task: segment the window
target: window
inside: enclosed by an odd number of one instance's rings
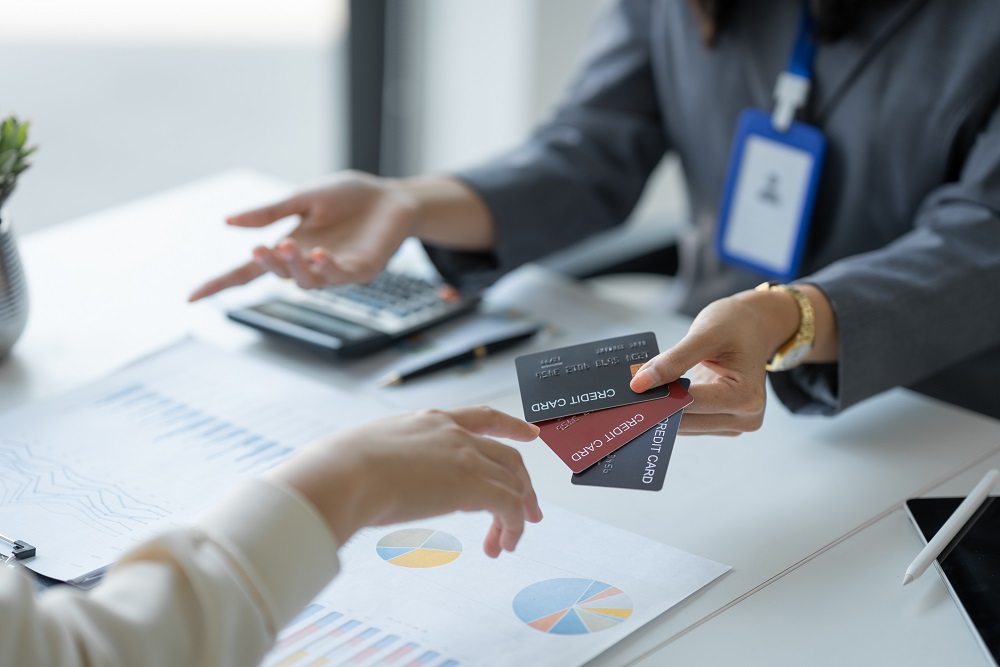
[[[10,204],[15,225],[21,233],[233,168],[246,167],[298,182],[346,165],[346,56],[347,0],[173,0],[169,3],[123,0],[0,0],[0,57],[4,72],[0,92],[0,116],[12,113],[32,121],[32,137],[41,147]]]

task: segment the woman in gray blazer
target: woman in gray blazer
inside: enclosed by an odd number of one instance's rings
[[[339,173],[324,186],[234,218],[233,223],[258,226],[294,213],[303,216],[299,229],[275,248],[258,248],[253,260],[197,290],[193,299],[254,278],[268,269],[306,286],[370,279],[407,235],[421,237],[444,272],[455,279],[497,275],[625,220],[653,170],[668,150],[678,153],[683,163],[694,219],[681,238],[680,270],[672,290],[676,309],[698,315],[687,337],[648,364],[633,385],[638,391],[690,372],[695,403],[684,416],[681,432],[737,433],[757,428],[763,419],[765,363],[773,361],[772,383],[782,401],[797,412],[832,414],[890,387],[904,386],[998,417],[1000,364],[1000,15],[990,0],[813,0],[810,4],[817,41],[811,92],[798,117],[823,132],[828,145],[802,262],[791,290],[753,290],[765,276],[719,260],[714,244],[735,125],[740,112],[751,107],[771,110],[774,82],[785,67],[803,7],[799,0],[614,0],[596,27],[586,59],[564,104],[520,146],[490,162],[444,178],[382,179],[358,173]]]

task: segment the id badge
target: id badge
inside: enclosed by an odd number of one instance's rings
[[[810,223],[826,146],[826,139],[819,130],[805,123],[793,122],[785,133],[774,129],[771,113],[756,109],[748,109],[741,113],[737,125],[721,209],[716,243],[719,256],[726,260],[782,282],[789,281],[798,275]]]

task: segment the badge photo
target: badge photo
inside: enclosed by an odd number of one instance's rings
[[[741,113],[738,121],[719,219],[719,229],[716,239],[718,256],[732,263],[783,282],[797,277],[809,228],[826,146],[826,139],[819,130],[805,123],[793,122],[785,133],[775,129],[771,113],[756,109],[748,109]]]

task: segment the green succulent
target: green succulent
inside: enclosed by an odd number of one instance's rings
[[[26,159],[37,149],[37,146],[27,146],[29,121],[20,122],[13,115],[0,122],[0,207],[2,207],[15,188],[19,175],[30,166]]]

